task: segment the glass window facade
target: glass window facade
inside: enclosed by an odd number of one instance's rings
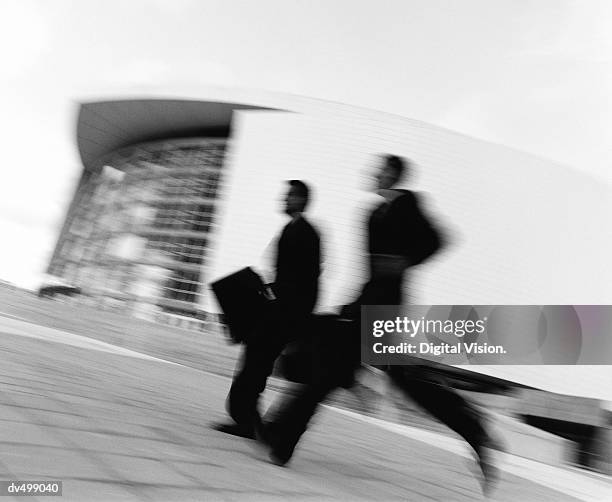
[[[99,298],[105,304],[119,304],[129,308],[171,312],[182,315],[197,315],[202,295],[207,294],[205,287],[207,250],[213,239],[215,227],[215,212],[222,181],[222,167],[227,140],[216,138],[196,138],[192,139],[168,140],[136,145],[117,151],[100,161],[101,168],[80,184],[67,224],[58,244],[49,272],[79,287],[85,292]]]

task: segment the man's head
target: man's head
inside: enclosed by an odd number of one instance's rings
[[[289,189],[285,199],[285,206],[284,210],[286,214],[293,216],[304,211],[309,201],[310,190],[306,184],[299,180],[288,180]]]
[[[384,155],[379,169],[375,176],[377,190],[388,189],[392,188],[405,176],[407,169],[407,162],[398,156],[392,155]]]

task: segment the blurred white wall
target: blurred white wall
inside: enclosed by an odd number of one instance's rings
[[[302,106],[301,113],[277,112],[237,112],[234,117],[232,139],[226,162],[223,202],[218,219],[220,230],[213,245],[208,277],[213,280],[246,265],[260,265],[267,246],[286,221],[279,211],[286,186],[284,180],[296,178],[309,182],[315,195],[308,214],[321,231],[325,255],[320,305],[323,309],[352,300],[365,276],[361,265],[365,248],[364,220],[374,198],[367,190],[378,153],[392,153],[408,157],[416,163],[415,171],[405,184],[423,193],[424,209],[437,219],[450,238],[450,246],[435,259],[414,270],[407,284],[411,302],[426,304],[591,304],[612,303],[611,271],[607,265],[612,247],[612,231],[607,221],[612,209],[610,189],[584,174],[503,146],[491,144],[409,119],[338,105],[318,106],[310,111]]]

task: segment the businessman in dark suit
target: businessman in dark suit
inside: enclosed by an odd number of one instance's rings
[[[288,181],[289,187],[284,204],[284,211],[291,219],[284,228],[278,240],[275,266],[276,270],[275,280],[271,288],[275,299],[262,324],[265,328],[256,333],[246,344],[240,369],[235,376],[228,397],[227,404],[228,412],[235,423],[218,425],[216,430],[248,438],[254,438],[254,426],[260,422],[258,407],[259,396],[265,389],[267,379],[272,373],[275,361],[288,343],[308,334],[307,328],[318,297],[320,266],[320,239],[317,232],[303,214],[309,202],[310,190],[304,182],[297,180]]]

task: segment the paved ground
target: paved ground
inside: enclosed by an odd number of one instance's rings
[[[265,462],[249,441],[230,437],[209,429],[208,423],[224,419],[223,407],[228,378],[124,351],[115,354],[112,347],[9,317],[0,317],[0,480],[32,479],[63,479],[65,500],[354,500],[469,501],[482,499],[480,488],[471,471],[473,465],[459,451],[447,446],[449,438],[413,429],[409,435],[352,414],[324,408],[289,468],[280,468]],[[555,470],[533,463],[522,472],[508,463],[492,501],[531,501],[612,500],[608,480],[571,471]]]
[[[196,369],[228,377],[232,376],[234,367],[241,350],[240,346],[228,344],[224,333],[219,331],[219,327],[213,324],[208,325],[205,333],[180,329],[144,321],[115,311],[103,311],[95,307],[65,303],[55,300],[37,298],[34,294],[21,290],[10,290],[0,287],[0,315],[10,319],[18,319],[84,336],[102,342],[184,365]],[[376,416],[379,409],[390,401],[389,397],[363,388],[361,398],[350,392],[338,392],[332,399],[335,406]],[[392,405],[401,407],[403,413],[394,413],[394,420],[409,425],[448,434],[448,430],[409,401],[403,399]],[[277,390],[286,390],[287,386],[283,380],[271,380],[270,388]]]

